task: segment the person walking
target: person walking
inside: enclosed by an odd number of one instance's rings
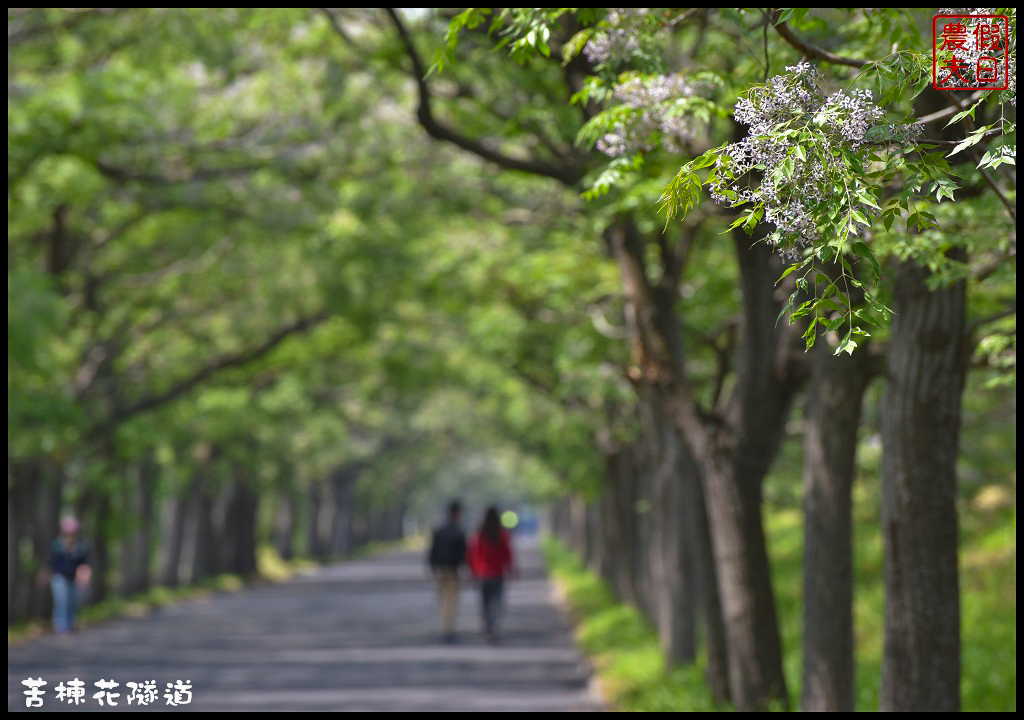
[[[91,569],[88,563],[88,550],[79,536],[80,525],[74,517],[68,516],[62,519],[60,523],[61,534],[52,544],[49,568],[49,578],[53,595],[53,621],[55,633],[64,635],[73,631],[78,601],[78,587],[87,584],[91,576]]]
[[[455,623],[459,586],[459,569],[466,561],[466,538],[461,526],[462,507],[460,501],[456,500],[449,504],[446,522],[434,530],[428,557],[428,562],[438,587],[440,614],[443,640],[448,643],[455,642]]]
[[[489,507],[485,513],[483,521],[478,530],[470,540],[468,554],[469,565],[473,575],[480,581],[484,633],[487,641],[495,644],[498,640],[499,627],[504,601],[503,596],[505,578],[514,573],[514,561],[511,541],[508,535],[502,527],[498,511],[495,507]]]

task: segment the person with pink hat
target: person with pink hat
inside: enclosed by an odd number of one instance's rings
[[[78,601],[78,587],[86,584],[91,576],[91,569],[88,563],[88,549],[79,536],[80,525],[73,516],[65,516],[60,522],[61,535],[54,541],[51,549],[50,570],[50,582],[53,594],[53,617],[54,629],[57,634],[68,634],[74,629],[74,619]]]

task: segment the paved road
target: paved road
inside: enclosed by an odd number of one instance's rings
[[[22,679],[40,677],[47,681],[44,710],[112,710],[93,699],[95,681],[110,678],[120,683],[117,711],[126,709],[127,683],[156,679],[159,698],[150,710],[509,711],[573,711],[602,709],[588,689],[589,672],[571,639],[565,614],[556,604],[535,545],[522,543],[519,551],[522,576],[510,586],[502,645],[489,647],[479,636],[478,596],[466,586],[460,599],[457,644],[445,645],[438,640],[436,602],[419,553],[400,553],[323,568],[284,584],[215,595],[165,608],[145,617],[113,620],[69,638],[46,637],[26,646],[9,649],[9,710],[25,710]],[[56,701],[54,686],[77,677],[85,681],[86,701],[76,708]],[[165,683],[191,679],[192,703],[178,708],[166,707]]]

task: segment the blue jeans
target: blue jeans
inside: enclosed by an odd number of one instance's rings
[[[53,618],[54,630],[59,634],[68,633],[73,629],[75,612],[77,603],[77,589],[73,580],[69,580],[64,576],[58,573],[53,575],[51,579],[51,586],[53,594]]]

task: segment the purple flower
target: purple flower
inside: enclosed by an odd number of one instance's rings
[[[735,105],[734,118],[749,129],[743,140],[726,146],[718,160],[708,187],[713,200],[732,207],[748,203],[762,206],[765,220],[774,226],[779,250],[787,258],[797,257],[801,249],[821,241],[821,227],[829,223],[835,207],[868,216],[871,210],[853,197],[848,188],[843,154],[861,149],[870,130],[881,125],[885,115],[868,90],[834,92],[828,95],[821,89],[821,74],[806,61],[786,68],[787,74],[772,77],[765,85],[754,88]],[[912,138],[921,128],[891,125],[887,127],[892,138]]]
[[[634,110],[626,119],[616,122],[612,129],[596,142],[597,148],[606,155],[616,157],[653,149],[655,143],[658,139],[669,151],[682,152],[683,143],[692,137],[691,117],[680,101],[695,95],[695,87],[679,75],[657,75],[645,77],[637,76],[624,81],[615,87],[614,94],[624,107]]]

